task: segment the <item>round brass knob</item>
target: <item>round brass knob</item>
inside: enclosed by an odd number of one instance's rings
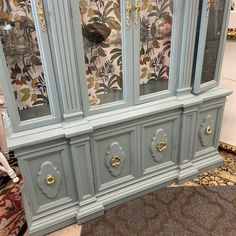
[[[212,130],[213,131],[211,127],[212,126],[207,126],[207,128],[205,130],[205,134],[209,135],[212,134]]]
[[[159,152],[163,152],[166,151],[167,147],[167,146],[166,142],[162,141],[160,141],[157,145],[156,147]]]
[[[55,177],[49,174],[50,175],[47,175],[45,180],[47,185],[51,185],[55,183]]]
[[[115,155],[116,156],[112,156],[112,158],[110,162],[112,167],[117,168],[120,166],[121,162],[121,160],[119,156]]]

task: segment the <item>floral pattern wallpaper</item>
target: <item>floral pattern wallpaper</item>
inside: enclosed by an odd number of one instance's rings
[[[170,51],[171,45],[172,14],[173,13],[172,6],[172,1],[168,0],[142,0],[140,18],[140,78],[140,84],[145,84],[149,82],[164,79],[168,79],[169,77]]]
[[[122,80],[122,58],[121,23],[120,0],[80,0],[80,10],[85,54],[86,72],[90,101],[90,105],[94,105],[101,104],[98,95],[113,93],[115,91],[120,91],[121,97],[111,96],[112,101],[118,99],[122,99],[122,89],[123,85]],[[0,0],[0,35],[9,71],[9,75],[19,110],[27,109],[36,106],[49,104],[46,85],[34,25],[30,0]],[[140,16],[140,84],[145,84],[151,81],[161,79],[168,79],[169,75],[170,42],[172,22],[172,0],[140,0],[141,7]]]
[[[80,0],[80,10],[82,25],[85,55],[86,71],[90,102],[90,106],[101,104],[98,95],[105,94],[118,90],[122,90],[122,62],[121,23],[120,0]],[[145,84],[153,80],[164,79],[168,79],[169,75],[169,64],[171,39],[172,15],[172,0],[141,0],[140,25],[140,83]],[[115,97],[111,102],[117,98]]]
[[[9,75],[17,104],[19,110],[29,109],[29,108],[40,105],[48,105],[49,103],[42,65],[38,45],[32,13],[31,4],[30,0],[0,0],[0,36],[8,68],[9,68]]]
[[[100,103],[97,95],[110,93],[115,90],[122,90],[122,54],[121,31],[121,23],[120,0],[80,0],[80,12],[81,16],[84,45],[87,81],[90,100],[90,105],[96,105]]]

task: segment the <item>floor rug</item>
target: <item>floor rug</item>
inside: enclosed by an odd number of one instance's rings
[[[221,167],[213,169],[203,173],[196,178],[191,181],[186,182],[182,184],[178,186],[196,186],[200,185],[209,186],[231,186],[236,185],[236,151],[235,153],[230,150],[226,150],[222,151],[220,148],[220,152],[219,152],[222,157],[224,157],[224,165]]]
[[[15,236],[19,235],[19,236],[23,235],[26,229],[26,223],[25,216],[22,204],[21,187],[23,184],[22,178],[19,183],[14,184],[10,178],[9,181],[6,185],[5,187],[0,190],[0,236]],[[9,163],[14,170],[15,170],[18,175],[19,173],[19,168],[17,164],[17,162],[15,158],[11,158],[13,159],[10,159]],[[6,178],[6,173],[3,173],[0,178]]]
[[[236,236],[236,157],[235,153],[230,151],[221,149],[220,153],[224,158],[224,166],[203,173],[193,180],[184,183],[180,185],[174,184],[169,187],[128,202],[106,211],[104,216],[83,224],[81,234],[83,236],[139,236],[190,236],[206,236],[210,235],[219,236],[225,235],[230,236]]]
[[[191,187],[185,186],[165,188],[118,206],[106,211],[105,215],[82,225],[81,236],[170,236],[224,236],[236,236],[236,186],[193,186]]]
[[[11,182],[11,183],[0,192],[0,236],[16,236],[21,230],[21,229],[25,222],[25,216],[24,211],[22,205],[22,200],[21,193],[20,189],[22,185],[22,180],[20,180],[20,182],[15,184]]]

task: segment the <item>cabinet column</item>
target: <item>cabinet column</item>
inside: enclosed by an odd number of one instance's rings
[[[183,29],[182,39],[181,54],[180,67],[179,80],[177,86],[177,91],[176,89],[177,96],[184,95],[188,93],[192,90],[191,85],[192,74],[193,62],[195,45],[196,33],[196,29],[197,25],[199,1],[193,0],[187,0],[189,1],[185,1],[184,14],[183,18],[186,20],[184,20]]]
[[[195,105],[189,104],[188,103],[184,104],[183,108],[182,117],[182,122],[180,140],[180,149],[179,156],[178,160],[179,160],[179,173],[176,180],[180,181],[178,182],[185,181],[190,177],[191,179],[193,176],[198,174],[198,172],[197,168],[193,166],[192,162],[192,158],[194,154],[194,143],[195,139],[194,139],[197,129],[197,112],[202,101],[200,99],[197,101],[195,101]]]
[[[51,0],[47,1],[48,11],[47,13],[50,18],[50,24],[49,26],[52,33],[52,37],[53,45],[55,49],[54,54],[54,63],[57,69],[57,76],[60,88],[61,96],[61,101],[63,108],[63,116],[66,121],[73,120],[78,120],[79,117],[83,116],[81,109],[81,102],[79,79],[78,71],[76,67],[76,56],[74,46],[73,34],[71,14],[71,9],[69,1],[59,0]]]

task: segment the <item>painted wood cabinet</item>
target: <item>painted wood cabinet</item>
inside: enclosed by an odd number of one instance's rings
[[[218,86],[230,5],[230,0],[128,0],[124,1],[110,0],[54,0],[20,1],[2,0],[0,7],[0,55],[1,86],[4,90],[9,116],[4,119],[9,149],[14,150],[18,159],[24,181],[23,198],[29,230],[31,235],[40,235],[76,222],[81,223],[103,214],[104,210],[135,197],[156,190],[174,182],[181,182],[193,178],[203,170],[221,165],[223,161],[218,153],[217,148],[225,101],[230,92]]]

